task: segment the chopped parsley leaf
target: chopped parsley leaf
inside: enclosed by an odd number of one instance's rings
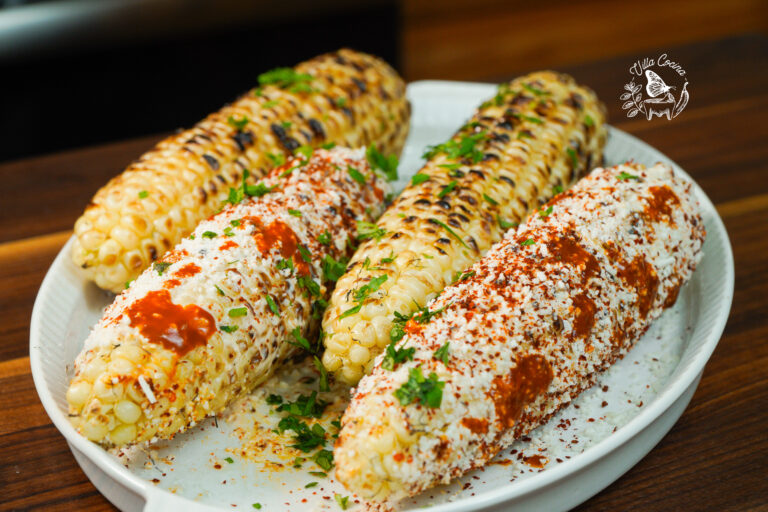
[[[253,503],[252,506],[255,509],[260,510],[262,507],[263,506],[259,503]]]
[[[274,85],[282,89],[288,89],[294,92],[310,92],[311,88],[309,85],[313,79],[312,75],[305,73],[299,73],[292,68],[284,67],[279,67],[264,73],[258,76],[258,81],[260,86],[269,85]]]
[[[392,343],[396,342],[403,338],[404,334],[405,334],[404,327],[407,322],[413,315],[406,315],[395,311],[394,314],[393,324],[390,330],[390,338]]]
[[[235,332],[239,329],[238,328],[237,326],[224,325],[220,325],[220,329],[224,332],[231,333]]]
[[[566,151],[571,160],[572,163],[574,167],[578,167],[579,163],[578,157],[575,151],[571,148],[567,148]]]
[[[303,146],[300,146],[294,150],[294,154],[300,154],[304,156],[305,158],[309,159],[311,156],[313,152],[313,148],[311,146],[305,145],[301,145]]]
[[[594,126],[595,123],[592,117],[587,114],[587,115],[584,116],[584,123],[587,127],[591,127]]]
[[[266,403],[270,405],[277,405],[282,404],[283,400],[282,396],[275,394],[271,394],[266,398]]]
[[[273,298],[268,294],[267,293],[264,297],[267,303],[269,308],[273,314],[278,315],[280,314],[278,307]]]
[[[502,218],[501,216],[497,216],[497,219],[500,227],[505,230],[512,228],[517,226],[518,224],[507,220]]]
[[[430,222],[434,223],[440,226],[444,229],[451,235],[457,239],[464,247],[471,250],[471,249],[463,239],[459,235],[443,222],[436,219],[430,219]]]
[[[297,217],[301,217],[302,215],[301,211],[296,209],[288,209],[288,213],[293,216]]]
[[[347,171],[352,179],[361,185],[365,185],[366,179],[364,175],[358,170],[353,167],[348,165],[347,167]]]
[[[551,94],[548,92],[533,86],[529,84],[523,84],[522,87],[537,96],[541,96],[548,95]]]
[[[461,165],[460,163],[455,163],[451,164],[439,164],[438,167],[443,168],[445,168],[449,170],[455,170],[462,166]]]
[[[312,488],[318,485],[318,483],[316,480],[305,485],[305,488]]]
[[[382,284],[387,281],[388,276],[385,274],[380,276],[373,278],[365,285],[353,292],[353,297],[357,305],[339,315],[338,319],[342,319],[357,313],[361,310],[363,303],[371,293],[378,291]]]
[[[286,160],[284,154],[280,153],[276,154],[268,153],[266,155],[268,158],[272,163],[276,167],[284,164]]]
[[[210,231],[206,231],[202,234],[203,238],[207,238],[210,239],[215,238],[218,236],[217,233]]]
[[[511,115],[516,118],[537,124],[543,124],[543,120],[537,117],[524,115],[519,113],[515,113]]]
[[[382,368],[391,371],[393,371],[397,365],[406,361],[414,360],[415,347],[395,349],[395,341],[393,341],[385,348],[385,355],[382,364]]]
[[[240,226],[241,224],[241,220],[239,219],[232,219],[230,222],[231,226],[236,227]]]
[[[297,280],[297,285],[307,290],[309,296],[315,297],[319,297],[321,293],[320,285],[313,280],[311,276],[307,275],[301,275]]]
[[[329,150],[335,147],[336,145],[336,143],[332,141],[320,145],[319,147],[322,149]]]
[[[518,131],[517,138],[519,140],[525,138],[533,138],[532,134],[528,131],[527,130],[523,130],[519,132]]]
[[[339,494],[334,493],[334,497],[337,503],[342,510],[346,510],[348,506],[349,496],[342,496]]]
[[[374,170],[379,170],[388,181],[395,181],[398,177],[397,171],[398,165],[398,159],[396,155],[385,156],[379,152],[375,145],[371,144],[366,151],[366,156],[369,163]]]
[[[234,116],[230,115],[227,120],[228,124],[235,128],[239,131],[246,127],[250,120],[247,116],[243,116],[242,118],[238,120]]]
[[[317,237],[317,241],[322,244],[327,246],[331,244],[332,238],[331,240],[331,235],[326,229],[326,231]]]
[[[551,204],[546,210],[542,211],[539,212],[539,216],[542,218],[546,218],[547,217],[551,214],[553,210],[553,206]]]
[[[334,463],[333,452],[325,449],[320,449],[312,458],[313,461],[324,470],[328,471],[332,469]]]
[[[639,180],[641,178],[639,176],[633,175],[624,171],[622,171],[617,177],[618,180],[622,181],[626,180],[631,179]]]
[[[463,281],[475,275],[475,271],[468,271],[463,273],[458,273],[457,271],[456,277],[454,281],[454,283]]]
[[[225,228],[223,232],[224,236],[230,237],[235,235],[234,234],[232,231],[232,228],[228,226],[228,227]]]
[[[309,341],[304,337],[302,336],[300,327],[296,327],[290,332],[293,337],[297,341],[285,340],[290,344],[301,348],[309,352],[313,352],[312,348]]]
[[[326,478],[328,475],[327,473],[319,471],[310,471],[309,473],[310,475],[322,478]]]
[[[529,246],[535,244],[535,242],[533,239],[529,238],[519,244],[522,246]]]
[[[250,185],[246,184],[244,189],[245,195],[252,197],[261,197],[271,192],[279,186],[276,184],[271,187],[267,187],[263,182],[260,182],[255,185]]]
[[[241,317],[247,315],[247,308],[245,307],[241,307],[239,308],[233,308],[228,311],[228,316],[231,318]]]
[[[297,248],[303,261],[307,263],[311,263],[311,253],[305,246],[301,245],[300,244]]]
[[[401,405],[406,406],[417,401],[430,408],[439,408],[442,400],[442,391],[445,385],[445,382],[440,381],[436,373],[432,372],[425,378],[420,367],[409,369],[409,378],[402,386],[393,393],[399,401]]]
[[[335,104],[339,107],[343,107],[346,105],[347,101],[347,99],[343,97],[338,97],[337,99],[336,97]]]
[[[475,146],[486,139],[486,132],[481,132],[464,136],[457,141],[452,139],[444,143],[428,147],[428,149],[421,158],[430,159],[438,154],[445,153],[449,159],[467,158],[476,163],[483,159],[484,154],[480,149]]]
[[[330,390],[328,379],[327,371],[320,359],[316,356],[313,356],[313,361],[314,365],[320,374],[319,389],[321,392]]]
[[[320,418],[325,409],[329,404],[329,402],[317,398],[317,392],[313,391],[310,395],[306,395],[300,394],[294,402],[283,402],[278,405],[277,411],[284,412],[294,416],[303,417]]]
[[[292,125],[293,123],[289,121],[283,121],[282,123],[281,121],[281,126],[285,129],[289,129]]]
[[[414,313],[412,317],[415,322],[419,324],[426,324],[430,322],[433,318],[437,316],[445,310],[450,304],[447,305],[434,311],[430,311],[427,306],[421,307]]]
[[[447,367],[450,359],[449,346],[449,342],[444,343],[439,349],[434,352],[433,357],[434,359],[442,361]]]
[[[393,262],[395,258],[394,253],[394,252],[392,249],[389,256],[381,259],[381,263],[387,264]]]
[[[411,184],[415,186],[425,182],[431,178],[427,175],[422,173],[416,173],[411,179]]]
[[[438,195],[438,198],[442,199],[444,197],[454,189],[458,183],[456,180],[452,181],[444,187]]]
[[[293,260],[289,259],[281,259],[277,261],[276,266],[278,270],[282,270],[289,269],[292,275],[295,270]]]
[[[224,460],[230,464],[233,464],[234,462],[234,460],[230,457],[226,457]]]
[[[262,107],[267,109],[272,108],[278,105],[280,101],[276,100],[271,100],[262,104]]]
[[[168,262],[156,262],[154,263],[153,264],[153,268],[158,274],[158,275],[162,276],[165,271],[172,264]]]
[[[141,199],[147,198],[149,194],[148,191],[144,190],[142,190],[138,192],[138,197]]]
[[[563,187],[559,185],[557,185],[553,187],[553,195],[555,195],[559,194],[563,192]]]
[[[484,193],[482,197],[483,197],[484,200],[490,204],[495,206],[498,205],[498,202],[486,194]]]
[[[375,239],[378,243],[387,233],[386,228],[379,228],[376,224],[365,221],[357,220],[357,240],[362,240]]]
[[[322,263],[324,279],[335,282],[345,273],[347,262],[345,258],[340,261],[335,260],[331,255],[325,255]]]

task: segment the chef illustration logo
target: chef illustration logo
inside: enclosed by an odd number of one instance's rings
[[[648,58],[636,61],[629,70],[633,80],[624,85],[625,92],[619,97],[623,102],[622,107],[630,118],[642,114],[650,121],[655,115],[670,120],[678,116],[689,102],[688,82],[685,70],[676,62],[669,60],[666,54],[661,54],[656,60]]]

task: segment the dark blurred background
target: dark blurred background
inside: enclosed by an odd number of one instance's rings
[[[531,69],[561,67],[606,57],[631,54],[675,44],[716,39],[740,32],[768,33],[768,0],[697,1],[647,0],[640,2],[544,0],[540,1],[466,0],[377,0],[373,1],[323,0],[204,1],[200,0],[0,0],[0,161],[144,135],[159,133],[190,125],[255,85],[258,74],[273,67],[289,65],[344,45],[377,54],[393,64],[409,81],[426,78],[466,80],[500,80]]]

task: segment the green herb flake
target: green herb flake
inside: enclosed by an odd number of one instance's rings
[[[149,195],[148,191],[144,190],[142,190],[138,192],[138,196],[140,199],[144,199],[148,197]]]
[[[622,181],[626,180],[631,179],[639,180],[641,178],[639,176],[633,175],[624,171],[622,171],[617,177],[618,180]]]
[[[590,116],[588,114],[584,116],[584,122],[585,126],[590,127],[594,126],[595,124],[594,119]]]
[[[279,270],[289,270],[291,274],[293,274],[295,270],[293,260],[289,259],[281,259],[276,262],[276,268]]]
[[[237,326],[225,325],[220,325],[220,330],[227,333],[232,333],[237,332],[238,328]]]
[[[553,207],[551,204],[549,207],[544,210],[539,212],[539,216],[542,218],[545,218],[549,216],[553,211]]]
[[[230,225],[234,227],[239,227],[241,224],[241,219],[233,219],[230,221]]]
[[[329,150],[335,147],[336,145],[336,143],[332,141],[329,142],[325,143],[324,143],[319,146],[322,149]]]
[[[252,506],[255,509],[260,510],[262,507],[263,506],[259,503],[253,503]]]
[[[374,170],[379,170],[383,174],[387,181],[393,181],[397,180],[398,176],[397,170],[398,166],[398,160],[397,156],[393,154],[385,157],[372,143],[366,150],[366,157],[369,163]]]
[[[346,259],[339,261],[335,260],[332,256],[325,254],[322,264],[324,278],[329,281],[336,282],[345,272],[347,263]]]
[[[387,233],[386,229],[378,227],[376,224],[365,221],[357,220],[357,240],[362,240],[375,239],[378,243]]]
[[[312,348],[309,341],[304,337],[302,336],[300,327],[296,327],[291,331],[291,335],[294,337],[295,341],[285,340],[290,344],[299,347],[309,352],[313,352]]]
[[[334,493],[334,497],[337,503],[342,510],[346,510],[348,508],[349,496],[342,496],[339,494]]]
[[[332,238],[330,233],[326,230],[326,231],[317,237],[317,241],[323,245],[329,246],[331,244]]]
[[[232,318],[242,317],[247,315],[247,308],[245,307],[241,307],[239,308],[233,308],[228,311],[228,315],[231,319]]]
[[[273,69],[258,76],[258,82],[260,86],[270,85],[274,85],[282,89],[288,89],[294,92],[310,92],[306,90],[313,79],[312,75],[305,73],[300,73],[292,68],[284,67]]]
[[[311,253],[305,246],[301,245],[299,245],[297,249],[299,250],[300,256],[303,261],[307,263],[311,263],[312,261],[312,257]]]
[[[393,393],[399,401],[401,405],[406,406],[414,402],[419,402],[423,405],[430,408],[439,408],[442,400],[442,394],[445,382],[440,381],[436,373],[432,372],[425,378],[420,367],[409,369],[409,378],[402,386]]]
[[[450,159],[468,158],[472,163],[476,163],[483,159],[484,153],[476,146],[487,139],[486,132],[481,132],[470,135],[466,135],[458,140],[452,139],[442,144],[430,146],[421,158],[430,159],[443,152]]]
[[[392,263],[393,262],[395,258],[394,252],[392,249],[389,256],[381,259],[381,263],[386,264]]]
[[[343,97],[339,97],[335,99],[335,104],[339,107],[344,107],[347,103],[347,99]]]
[[[553,195],[557,195],[563,192],[563,187],[559,185],[557,185],[553,187]]]
[[[271,394],[266,398],[266,403],[269,405],[278,405],[282,403],[283,403],[283,397],[279,395],[275,394]]]
[[[426,174],[420,173],[416,173],[411,179],[411,185],[415,186],[425,182],[429,180],[430,176]]]
[[[266,155],[271,162],[275,167],[285,164],[286,159],[284,154],[280,153],[276,154],[268,153]]]
[[[333,452],[325,449],[320,449],[311,459],[319,466],[326,471],[330,471],[333,467],[334,463]]]
[[[566,151],[571,160],[573,167],[578,167],[579,163],[578,157],[575,151],[571,148],[567,148]]]
[[[497,220],[499,224],[500,227],[505,230],[512,228],[517,226],[518,224],[507,220],[501,217],[502,216],[497,216]]]
[[[444,343],[439,349],[434,352],[433,357],[436,360],[442,361],[447,367],[450,359],[449,346],[449,342]]]
[[[262,105],[263,108],[268,109],[272,108],[278,105],[280,101],[276,100],[269,100],[271,101],[264,102]]]
[[[153,263],[153,268],[158,274],[158,275],[162,276],[166,269],[167,270],[169,266],[170,268],[171,263],[167,262],[157,262]]]
[[[205,238],[212,239],[217,237],[218,236],[217,233],[210,231],[206,231],[202,234],[203,238]]]
[[[353,292],[353,298],[357,305],[339,315],[339,319],[345,318],[359,312],[363,303],[371,293],[378,291],[382,284],[387,281],[388,276],[386,274],[373,278],[365,285]]]
[[[300,146],[294,150],[294,154],[299,154],[304,156],[305,158],[310,159],[313,152],[313,148],[311,146],[307,145],[304,145]]]
[[[395,341],[393,341],[385,348],[385,354],[381,367],[392,372],[398,364],[408,361],[413,360],[415,352],[415,347],[395,349]]]
[[[448,185],[444,186],[440,193],[438,194],[438,198],[441,199],[451,192],[457,186],[458,182],[454,180],[455,181],[451,181]]]
[[[248,117],[244,115],[241,119],[237,119],[231,115],[227,118],[227,123],[239,131],[243,130],[247,126],[250,121]]]
[[[305,488],[312,488],[318,485],[318,483],[316,480],[305,485]]]
[[[330,386],[329,384],[327,371],[320,359],[316,356],[313,356],[313,362],[315,367],[320,374],[319,386],[319,390],[322,392],[330,391]]]
[[[498,202],[486,194],[484,193],[482,196],[485,201],[492,205],[497,206],[498,204]]]
[[[456,273],[458,274],[454,282],[460,282],[465,280],[477,274],[473,271],[466,271],[468,272],[460,273]]]
[[[514,113],[512,116],[518,119],[519,119],[537,124],[543,124],[544,122],[543,120],[537,117],[524,115],[518,113]]]
[[[273,314],[278,315],[280,314],[278,307],[271,295],[267,294],[264,297],[267,303],[269,308]]]
[[[522,86],[523,88],[537,96],[542,96],[549,95],[550,93],[534,86],[529,84],[523,84]]]
[[[255,185],[244,184],[244,191],[245,195],[252,197],[261,197],[271,192],[279,186],[276,184],[271,187],[267,187],[263,182],[260,182]]]
[[[351,166],[347,166],[347,171],[352,179],[361,185],[365,185],[366,179],[364,175],[358,170]]]
[[[328,474],[324,472],[318,471],[310,471],[309,473],[310,475],[322,478],[327,478]]]
[[[290,129],[293,123],[289,121],[283,121],[282,120],[281,125],[284,129]]]
[[[300,210],[294,209],[288,209],[288,213],[293,216],[297,217],[301,217],[302,216],[302,212]]]
[[[128,289],[133,281],[134,280],[130,280],[130,281],[125,282],[124,287],[125,285],[125,289]]]
[[[436,219],[430,219],[429,221],[436,224],[440,226],[444,229],[451,235],[455,238],[466,248],[472,250],[463,239],[452,229],[443,222]]]
[[[233,464],[234,462],[234,460],[230,457],[226,457],[224,460],[230,464]]]
[[[452,164],[440,164],[436,167],[443,168],[453,171],[452,170],[458,169],[462,165],[458,163],[454,163]]]
[[[529,238],[519,244],[522,246],[529,246],[535,244],[535,242],[533,239]]]

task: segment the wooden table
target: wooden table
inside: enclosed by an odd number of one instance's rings
[[[693,175],[716,205],[727,227],[735,253],[736,287],[730,320],[689,407],[671,431],[648,456],[608,488],[581,506],[578,510],[768,510],[768,287],[768,39],[760,35],[669,48],[564,69],[595,89],[607,105],[614,125],[638,136],[662,151]],[[35,296],[48,266],[70,235],[71,226],[96,189],[160,137],[154,136],[103,146],[0,164],[0,375],[0,509],[103,510],[112,508],[81,472],[62,437],[50,422],[37,397],[29,369],[28,346],[29,321]],[[689,78],[690,103],[684,113],[672,120],[627,119],[620,107],[623,84],[629,80],[628,68],[637,57],[656,57],[662,51],[683,65]],[[44,132],[45,116],[40,112],[41,133],[29,136],[56,136]],[[106,117],[98,122],[120,122]]]

